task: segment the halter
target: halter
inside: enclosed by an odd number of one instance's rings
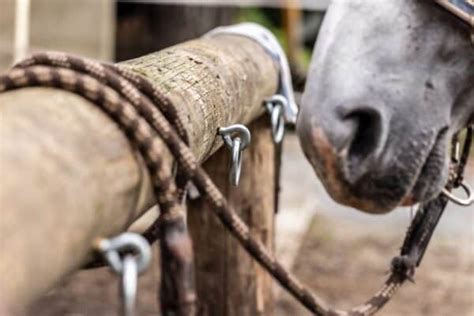
[[[465,157],[460,157],[459,152],[459,140],[456,135],[453,140],[452,160],[452,164],[457,166],[461,161],[461,168],[453,172],[457,175],[457,180],[454,184],[454,188],[461,187],[465,192],[468,198],[464,199],[461,199],[455,196],[450,192],[450,188],[443,189],[442,193],[453,202],[462,206],[468,206],[474,203],[474,199],[472,190],[468,184],[462,181],[462,176],[467,158]],[[436,3],[465,23],[471,28],[471,41],[474,45],[474,0],[435,0]],[[467,128],[467,139],[465,145],[468,149],[464,154],[468,155],[472,140],[473,127],[471,126]],[[463,158],[466,158],[463,164]]]
[[[459,19],[468,25],[471,29],[471,40],[474,45],[474,0],[435,0],[441,7],[445,9],[452,14],[453,14]]]
[[[464,143],[461,150],[461,143],[459,139],[459,133],[455,134],[452,141],[451,154],[451,167],[450,174],[447,186],[443,189],[442,193],[451,201],[461,206],[471,206],[474,202],[474,197],[472,193],[472,190],[468,183],[464,181],[464,170],[467,164],[474,136],[474,125],[470,124],[466,129]],[[458,197],[451,193],[451,189],[456,189],[461,188],[464,190],[467,197],[464,199]]]

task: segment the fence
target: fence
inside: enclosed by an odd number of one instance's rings
[[[67,275],[76,270],[90,257],[93,241],[100,236],[110,236],[122,231],[154,204],[150,181],[142,161],[114,123],[84,99],[67,92],[50,88],[28,88],[0,94],[0,136],[0,164],[2,168],[2,188],[0,192],[2,244],[0,266],[0,290],[2,303],[10,312],[18,312]],[[273,243],[273,216],[276,192],[275,149],[272,143],[267,117],[256,121],[264,112],[262,101],[276,91],[278,79],[277,66],[259,44],[247,38],[228,35],[219,35],[212,38],[194,40],[122,64],[145,76],[166,93],[173,103],[179,105],[193,152],[201,163],[206,161],[206,168],[227,195],[234,206],[269,246]],[[203,308],[225,314],[267,314],[272,307],[270,281],[242,250],[238,250],[215,221],[209,217],[200,200],[190,202],[189,215],[190,230],[194,238],[197,261],[197,284]],[[215,154],[222,145],[217,129],[234,123],[251,124],[253,143],[244,156],[242,181],[239,188],[231,188],[227,181],[228,151]],[[163,144],[164,164],[172,168],[173,159]],[[228,289],[225,305],[217,294],[223,287]]]

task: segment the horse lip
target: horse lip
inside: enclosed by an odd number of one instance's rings
[[[371,213],[386,213],[392,210],[397,206],[414,204],[432,197],[432,190],[425,190],[426,184],[420,185],[424,180],[429,184],[426,180],[433,168],[430,164],[429,170],[424,170],[428,164],[431,156],[435,153],[439,153],[447,130],[447,128],[439,130],[438,133],[431,134],[434,139],[423,151],[428,153],[421,162],[417,174],[413,174],[412,181],[406,185],[406,194],[396,200],[391,198],[386,199],[381,197],[385,202],[381,203],[373,198],[355,195],[349,187],[356,185],[358,182],[351,183],[346,177],[341,162],[344,158],[345,151],[336,151],[330,144],[323,129],[321,127],[313,125],[309,133],[300,126],[298,131],[305,154],[330,195],[335,200],[342,204],[357,208],[363,211]],[[375,157],[372,157],[369,165],[374,165]],[[414,191],[417,186],[420,190]],[[383,151],[387,154],[386,150]]]
[[[419,171],[412,180],[412,184],[407,186],[406,195],[397,202],[394,200],[386,200],[386,205],[393,205],[392,209],[397,206],[407,206],[412,205],[429,200],[438,194],[442,188],[442,184],[444,163],[445,159],[439,160],[440,153],[444,153],[443,148],[445,137],[449,128],[447,127],[443,127],[434,136],[434,140],[427,150],[427,153],[419,167]],[[373,202],[368,204],[372,208],[367,208],[365,203],[358,203],[350,206],[372,213],[385,213],[390,211],[390,209],[377,205],[377,201],[372,201]],[[352,185],[357,185],[357,181],[353,184],[346,178],[346,174],[343,173],[346,183]],[[434,168],[437,168],[435,173],[433,173]],[[430,189],[431,185],[436,189]],[[366,207],[360,207],[362,204]],[[360,201],[364,201],[363,197]],[[369,202],[370,198],[366,201]]]

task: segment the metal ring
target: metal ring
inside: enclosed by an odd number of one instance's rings
[[[463,182],[459,185],[464,190],[467,195],[467,198],[465,199],[458,198],[449,191],[447,189],[443,189],[442,192],[448,199],[457,204],[463,206],[469,206],[473,204],[474,202],[474,197],[472,194],[472,189],[467,183]]]
[[[281,95],[275,95],[270,98],[266,100],[266,105],[271,117],[272,133],[274,142],[278,145],[283,139],[285,131],[285,122],[284,111],[285,107],[288,102],[286,98]]]
[[[151,260],[151,253],[150,246],[146,239],[140,235],[135,233],[127,232],[110,239],[102,239],[99,243],[99,248],[102,252],[105,258],[114,271],[119,274],[123,272],[123,263],[119,253],[120,251],[129,250],[136,253],[137,269],[139,273],[143,272]]]
[[[139,273],[138,269],[137,258],[132,255],[126,255],[123,260],[123,264],[121,284],[121,300],[122,298],[121,314],[125,316],[133,316],[135,309],[137,292],[138,274]]]

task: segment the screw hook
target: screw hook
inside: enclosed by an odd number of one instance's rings
[[[232,185],[236,186],[239,184],[241,171],[242,161],[242,153],[244,149],[248,146],[251,141],[251,134],[247,127],[241,124],[235,124],[227,127],[223,127],[219,128],[218,133],[222,137],[225,144],[232,152],[232,156],[231,169],[229,178]],[[232,134],[236,134],[234,138],[232,138]]]
[[[110,239],[100,239],[97,246],[113,271],[117,274],[121,276],[121,282],[120,293],[122,301],[121,314],[125,316],[133,316],[135,308],[138,275],[146,269],[151,260],[151,251],[150,246],[144,237],[138,234],[127,232]],[[120,251],[127,251],[127,253],[121,257]]]
[[[271,117],[272,132],[274,143],[279,144],[283,140],[285,131],[285,120],[284,111],[288,103],[287,99],[282,95],[276,94],[264,101],[267,109]]]

